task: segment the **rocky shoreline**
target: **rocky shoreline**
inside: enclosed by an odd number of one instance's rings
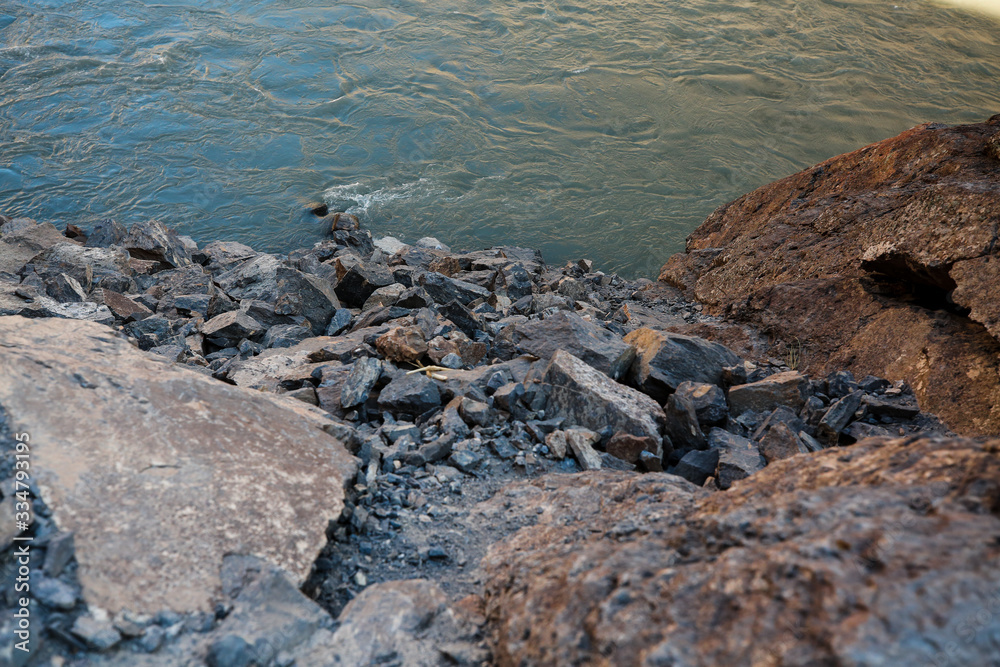
[[[1000,653],[1000,460],[997,440],[958,439],[938,418],[921,410],[910,382],[820,366],[813,349],[703,298],[689,278],[726,265],[698,246],[667,264],[668,283],[607,276],[584,260],[553,268],[531,249],[508,247],[459,252],[428,238],[410,244],[373,237],[347,215],[333,215],[329,240],[278,257],[230,241],[199,245],[154,221],[59,230],[47,223],[0,216],[0,509],[13,514],[19,434],[30,433],[33,524],[19,536],[32,538],[31,654],[16,651],[16,531],[6,519],[0,537],[0,634],[5,665],[278,665],[685,664],[990,664]]]

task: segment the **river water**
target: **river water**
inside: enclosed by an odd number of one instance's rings
[[[914,1],[792,0],[356,0],[351,3],[291,0],[185,2],[0,0],[0,212],[77,225],[111,216],[125,223],[155,217],[200,240],[234,239],[271,251],[286,251],[323,239],[323,231],[302,207],[315,199],[358,214],[372,232],[412,240],[428,234],[465,249],[506,242],[539,247],[551,262],[590,256],[605,270],[652,277],[669,254],[683,249],[684,238],[716,207],[759,185],[923,122],[970,123],[1000,112],[1000,20],[962,7]]]

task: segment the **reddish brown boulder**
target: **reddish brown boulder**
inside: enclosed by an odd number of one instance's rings
[[[799,352],[805,369],[815,374],[846,366],[859,375],[871,374],[910,381],[924,409],[939,414],[952,428],[967,434],[1000,434],[1000,301],[1000,246],[1000,160],[988,147],[1000,139],[1000,114],[984,123],[952,127],[930,124],[831,160],[756,190],[718,209],[689,237],[686,252],[669,258],[659,278],[708,305],[711,312],[752,324]]]
[[[509,486],[486,504],[509,515],[532,514],[538,523],[493,546],[485,559],[487,617],[497,665],[815,665],[994,664],[1000,645],[1000,440],[927,439],[869,439],[851,447],[778,461],[728,491],[710,493],[669,474],[638,475],[605,471],[549,476]]]

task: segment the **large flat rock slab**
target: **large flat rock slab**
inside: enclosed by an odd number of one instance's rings
[[[821,665],[994,664],[1000,652],[1000,617],[997,613],[1000,550],[1000,440],[912,439],[868,439],[853,446],[778,461],[725,492],[710,493],[672,475],[601,472],[547,476],[509,486],[485,504],[498,512],[535,514],[538,523],[491,547],[484,561],[487,617],[496,665]]]
[[[103,325],[69,320],[0,317],[0,408],[6,413],[11,429],[30,433],[32,474],[60,530],[74,531],[79,578],[87,604],[115,612],[123,608],[137,612],[210,610],[221,594],[219,572],[226,553],[258,555],[304,581],[325,540],[326,525],[342,513],[345,484],[351,483],[357,464],[340,442],[322,430],[323,419],[300,406],[290,407],[261,393],[238,388],[147,356]]]

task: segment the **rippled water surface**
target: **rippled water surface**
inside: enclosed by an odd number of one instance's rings
[[[273,252],[292,249],[322,239],[323,230],[301,210],[306,202],[323,198],[338,208],[355,211],[371,231],[411,240],[429,234],[463,248],[513,242],[542,248],[550,262],[592,256],[604,270],[651,276],[714,207],[778,177],[926,121],[969,122],[1000,112],[1000,22],[994,17],[927,2],[669,0],[532,0],[360,0],[350,3],[291,0],[177,2],[0,0],[0,211],[63,223],[113,216],[127,224],[144,217],[157,217],[202,241],[233,238]]]

